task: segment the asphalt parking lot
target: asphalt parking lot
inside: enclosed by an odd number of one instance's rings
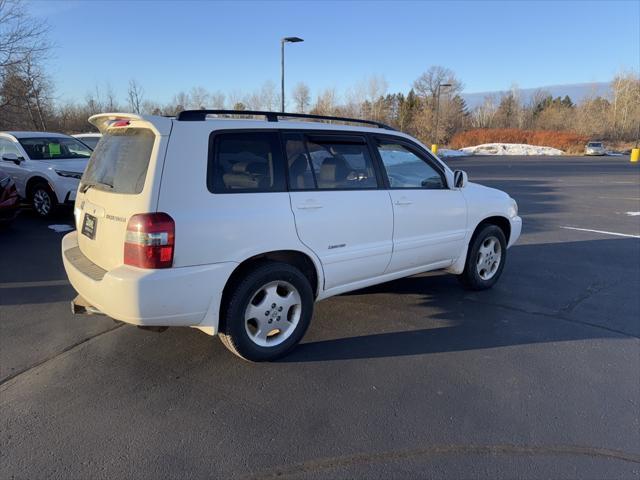
[[[435,273],[399,280],[320,302],[305,342],[281,362],[251,365],[230,354],[217,340],[193,329],[170,329],[160,335],[117,324],[105,317],[72,317],[68,302],[75,294],[67,282],[58,250],[62,234],[49,230],[48,224],[70,222],[70,215],[47,223],[24,211],[11,230],[0,232],[0,477],[5,478],[497,478],[640,478],[640,215],[640,165],[630,165],[628,156],[596,158],[546,157],[483,157],[450,159],[450,167],[466,169],[471,180],[506,190],[518,201],[525,228],[520,242],[511,249],[503,277],[494,289],[484,292],[465,292],[451,275]]]

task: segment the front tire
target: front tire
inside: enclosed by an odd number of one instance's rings
[[[54,212],[57,204],[57,200],[54,193],[46,183],[38,183],[31,189],[30,198],[30,202],[35,212],[42,218],[50,218]]]
[[[296,268],[288,264],[280,262],[265,262],[257,267],[236,285],[223,308],[219,335],[222,342],[231,352],[246,360],[256,362],[274,360],[287,354],[299,343],[308,328],[313,312],[314,297],[309,280]]]
[[[503,270],[505,263],[507,254],[505,234],[497,225],[486,225],[475,235],[469,247],[464,272],[458,277],[465,288],[472,290],[483,290],[491,288],[498,280]]]

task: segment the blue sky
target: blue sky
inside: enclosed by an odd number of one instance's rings
[[[412,2],[361,1],[357,2],[305,2],[109,1],[32,1],[28,4],[32,14],[45,18],[51,26],[50,38],[55,46],[49,65],[59,99],[83,100],[89,90],[110,84],[123,102],[129,78],[135,78],[143,87],[147,98],[164,103],[179,91],[200,85],[210,90],[251,92],[269,80],[279,86],[279,39],[283,36],[301,36],[306,42],[287,46],[287,91],[298,81],[306,82],[315,96],[322,88],[333,87],[340,93],[373,74],[384,76],[391,91],[407,91],[416,77],[431,65],[442,65],[453,69],[465,85],[466,93],[507,89],[514,83],[523,88],[572,83],[609,81],[620,69],[640,70],[640,1],[612,1]]]

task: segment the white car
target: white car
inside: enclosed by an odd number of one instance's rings
[[[31,203],[35,211],[42,217],[49,217],[60,204],[73,203],[80,179],[92,152],[86,145],[71,137],[64,134],[26,131],[24,132],[0,132],[0,150],[1,168],[13,178],[19,195]]]
[[[76,138],[89,147],[93,150],[96,148],[97,144],[102,136],[102,134],[98,133],[84,133],[80,134],[76,134],[72,135],[75,139]]]
[[[71,304],[75,313],[103,313],[115,319],[144,327],[192,326],[212,335],[219,333],[224,344],[235,354],[252,361],[271,360],[287,353],[301,340],[311,320],[314,302],[349,291],[431,270],[444,269],[458,276],[468,288],[485,289],[496,283],[505,265],[508,247],[515,243],[522,229],[516,202],[504,192],[468,182],[464,171],[453,172],[414,138],[374,122],[350,121],[373,124],[372,128],[303,121],[281,121],[282,115],[270,112],[241,112],[245,115],[265,115],[268,121],[227,118],[236,112],[184,111],[174,118],[125,114],[99,114],[89,119],[104,134],[82,178],[75,206],[77,230],[62,238],[62,255],[67,275],[79,295]],[[285,114],[290,117],[332,120],[336,117]]]
[[[585,147],[585,155],[590,155],[599,156],[606,155],[607,152],[602,142],[589,142]]]

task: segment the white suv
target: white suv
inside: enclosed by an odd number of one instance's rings
[[[27,132],[0,132],[0,168],[13,177],[19,195],[31,203],[35,211],[42,217],[48,217],[52,215],[59,204],[73,203],[80,179],[92,152],[86,145],[72,137],[57,133]]]
[[[100,114],[89,118],[103,135],[80,182],[75,211],[77,230],[62,238],[62,257],[70,282],[80,295],[71,303],[75,313],[104,313],[115,319],[144,327],[192,326],[212,335],[219,333],[224,344],[235,354],[252,361],[269,360],[284,355],[301,340],[311,320],[314,302],[349,291],[427,271],[443,268],[459,276],[465,286],[475,289],[489,288],[497,281],[505,264],[507,249],[518,239],[522,226],[515,201],[503,192],[467,182],[464,172],[452,171],[413,138],[376,122],[353,121],[375,126],[361,127],[302,121],[278,121],[290,117],[345,121],[341,118],[245,111],[242,115],[265,116],[268,121],[228,118],[238,111],[184,111],[174,118],[125,114]]]

